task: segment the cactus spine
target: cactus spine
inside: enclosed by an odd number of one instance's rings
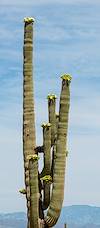
[[[33,38],[33,26],[34,18],[25,18],[24,31],[24,46],[23,53],[24,57],[23,72],[23,78],[24,76],[23,85],[23,150],[24,162],[25,184],[25,189],[19,191],[26,195],[27,203],[27,210],[28,224],[27,228],[53,227],[56,223],[60,215],[61,210],[63,201],[64,193],[64,181],[65,177],[66,157],[67,136],[68,128],[68,121],[70,101],[70,86],[71,76],[67,74],[62,76],[62,86],[60,98],[59,113],[60,114],[56,114],[56,97],[54,94],[48,95],[48,123],[42,124],[43,132],[43,145],[36,147],[35,128],[34,105],[33,80],[32,76],[33,72],[32,67]],[[44,165],[43,169],[41,173],[39,173],[38,166],[38,154],[43,152],[44,158]],[[44,219],[44,212],[47,208],[47,214]],[[40,226],[39,221],[42,221]]]

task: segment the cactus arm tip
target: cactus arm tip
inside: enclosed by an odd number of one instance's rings
[[[43,176],[41,179],[40,177],[41,180],[46,182],[47,183],[52,183],[52,177],[50,175],[47,175]]]
[[[41,127],[46,128],[51,127],[51,123],[43,123],[41,126]]]
[[[72,80],[72,76],[69,74],[65,74],[61,76],[61,79],[68,80],[66,81],[71,81]]]
[[[57,99],[57,96],[54,94],[48,94],[47,99],[52,100]]]
[[[24,20],[25,23],[30,23],[35,21],[36,20],[32,17],[25,17]]]
[[[28,160],[32,160],[31,159],[35,161],[35,160],[39,160],[39,156],[36,154],[32,155],[28,155],[27,158]]]
[[[21,189],[18,191],[22,194],[26,194],[26,189]]]

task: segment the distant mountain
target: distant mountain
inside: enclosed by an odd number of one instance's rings
[[[23,212],[18,212],[16,213],[1,214],[0,215],[0,228],[26,228],[26,214]]]
[[[62,210],[61,215],[57,224],[55,227],[56,228],[64,228],[64,223],[68,224],[67,225],[67,228],[100,228],[100,208],[98,207],[87,206],[81,205],[82,206],[75,205],[77,206],[72,206],[64,207]],[[27,228],[26,215],[24,212],[19,212],[17,213],[12,213],[4,214],[0,214],[0,228]]]
[[[68,228],[91,228],[89,227],[94,228],[100,228],[100,207],[89,206],[85,205],[73,205],[75,206],[70,206],[62,208],[61,217],[60,215],[59,222],[59,227],[56,224],[55,228],[59,228],[62,223],[62,221],[64,225],[64,223],[68,224]]]

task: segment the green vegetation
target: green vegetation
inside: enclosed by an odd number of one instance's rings
[[[36,147],[35,126],[34,104],[33,79],[33,65],[32,61],[33,43],[33,25],[34,19],[30,18],[24,18],[24,43],[23,54],[24,58],[23,71],[23,149],[24,167],[25,185],[25,189],[19,191],[26,195],[27,207],[27,213],[28,223],[27,228],[40,228],[40,221],[45,221],[42,223],[42,227],[52,227],[56,224],[58,219],[60,215],[61,210],[64,196],[64,184],[65,174],[66,160],[68,153],[66,153],[67,142],[68,122],[69,111],[70,101],[70,86],[71,76],[67,74],[62,76],[62,85],[60,97],[59,108],[59,112],[60,113],[56,114],[56,95],[52,94],[48,94],[48,123],[42,123],[43,133],[43,145]],[[43,169],[41,173],[39,173],[38,165],[39,153],[43,153],[44,161],[44,165]],[[47,208],[47,214],[44,218],[44,212]]]

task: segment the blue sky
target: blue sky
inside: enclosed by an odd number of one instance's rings
[[[46,97],[48,93],[56,93],[59,99],[61,84],[60,76],[64,73],[70,73],[73,77],[71,84],[71,102],[69,124],[68,144],[69,156],[66,170],[65,191],[64,205],[81,204],[86,204],[100,206],[100,164],[100,87],[100,5],[99,0],[94,1],[86,0],[61,0],[49,1],[42,0],[38,1],[23,1],[1,0],[0,11],[0,17],[1,21],[0,26],[0,127],[0,145],[1,149],[0,170],[0,180],[1,184],[0,191],[0,212],[4,212],[21,211],[25,210],[25,199],[19,194],[18,190],[23,187],[24,183],[23,172],[22,131],[22,90],[23,74],[22,76],[23,58],[22,52],[23,46],[23,18],[27,16],[32,16],[36,18],[34,33],[34,73],[36,120],[37,140],[38,145],[42,143],[42,138],[41,123],[47,119],[47,102]]]

